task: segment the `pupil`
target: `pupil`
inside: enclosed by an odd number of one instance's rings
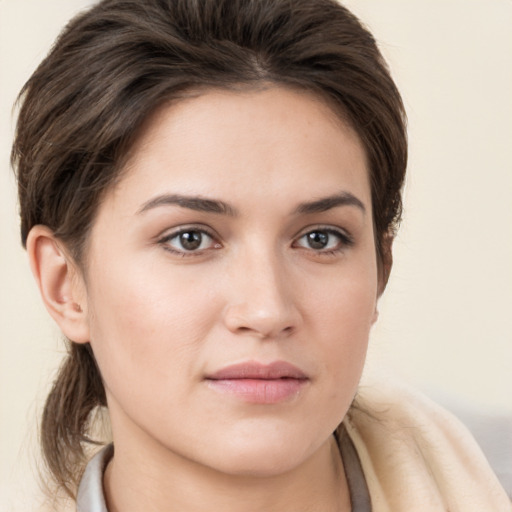
[[[180,234],[180,242],[183,248],[187,250],[194,250],[200,247],[202,240],[202,236],[200,232],[194,231],[190,231],[192,232],[187,232]]]
[[[328,243],[328,236],[326,233],[320,232],[313,232],[308,234],[308,239],[310,247],[314,249],[323,249]]]

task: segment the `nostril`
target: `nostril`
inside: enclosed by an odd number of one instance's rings
[[[268,338],[272,339],[291,336],[296,330],[299,321],[298,314],[293,305],[283,304],[276,304],[264,308],[246,303],[232,304],[228,305],[223,313],[223,321],[228,329],[233,333],[240,335],[254,335],[264,339]]]
[[[263,328],[257,329],[245,326],[240,326],[236,329],[239,334],[247,334],[255,333],[264,338],[273,338],[277,336],[287,336],[291,335],[294,330],[294,326],[289,326],[282,329],[278,332],[271,329],[267,329],[267,333]]]

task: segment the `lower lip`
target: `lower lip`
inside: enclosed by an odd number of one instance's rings
[[[289,400],[298,395],[307,382],[307,379],[284,378],[280,379],[219,379],[221,380],[208,379],[208,386],[218,392],[233,395],[247,402],[259,404],[273,404]]]

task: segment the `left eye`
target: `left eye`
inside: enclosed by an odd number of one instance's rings
[[[324,229],[318,229],[309,232],[303,235],[296,241],[295,245],[301,247],[317,251],[330,251],[339,249],[344,245],[349,245],[348,237],[334,230]]]
[[[204,231],[196,229],[188,229],[165,237],[161,242],[168,246],[170,250],[181,253],[194,252],[203,250],[215,247],[215,241],[209,234]]]

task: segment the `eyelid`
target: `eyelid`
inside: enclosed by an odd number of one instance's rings
[[[300,230],[293,238],[297,239],[311,232],[316,231],[324,231],[333,233],[338,235],[349,240],[353,241],[353,237],[349,230],[341,227],[330,224],[313,224],[305,227]]]

